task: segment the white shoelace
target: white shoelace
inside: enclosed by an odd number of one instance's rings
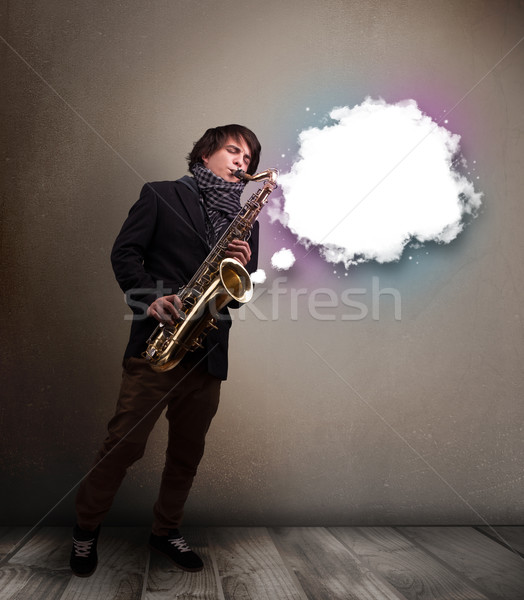
[[[183,553],[185,552],[189,552],[192,550],[191,549],[188,545],[183,537],[178,537],[180,538],[172,538],[168,540],[172,545],[176,547],[176,549]]]
[[[83,557],[88,558],[94,539],[86,541],[80,541],[73,538],[73,543],[76,557]]]

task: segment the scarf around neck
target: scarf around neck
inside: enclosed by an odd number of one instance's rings
[[[245,186],[245,182],[228,182],[215,174],[198,162],[197,164],[193,166],[192,171],[203,199],[205,208],[207,212],[215,233],[217,239],[228,224],[233,220],[241,209],[240,198]]]

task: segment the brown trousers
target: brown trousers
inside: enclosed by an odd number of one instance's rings
[[[167,407],[166,417],[169,423],[168,443],[158,499],[154,506],[153,534],[166,535],[168,530],[179,526],[182,518],[184,505],[204,451],[205,437],[218,406],[221,380],[208,374],[205,366],[184,367],[180,365],[169,371],[162,373],[155,373],[143,358],[127,358],[124,362],[121,388],[114,417],[108,423],[108,435],[97,455],[93,466],[81,483],[76,499],[77,522],[80,528],[90,531],[94,530],[102,521],[110,507],[129,466],[142,457],[148,437],[163,410]]]

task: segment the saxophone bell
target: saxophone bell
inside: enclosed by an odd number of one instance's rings
[[[193,296],[191,290],[185,291],[186,299],[191,297],[191,301],[186,303],[186,315],[173,325],[159,324],[148,340],[148,346],[142,356],[148,360],[154,371],[161,372],[172,369],[180,362],[187,352],[202,347],[201,342],[210,329],[216,329],[216,320],[220,318],[219,312],[232,300],[242,303],[249,302],[253,295],[253,285],[249,274],[237,260],[232,258],[225,258],[220,262],[218,271],[212,280],[206,282],[206,288]]]

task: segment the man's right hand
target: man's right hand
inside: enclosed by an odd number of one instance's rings
[[[147,310],[147,315],[153,317],[163,324],[173,325],[183,317],[183,313],[178,312],[182,307],[182,303],[179,297],[175,294],[171,294],[157,299],[151,304]]]

